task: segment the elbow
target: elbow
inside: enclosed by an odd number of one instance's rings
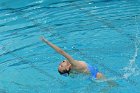
[[[64,54],[64,51],[63,50],[59,50],[57,51],[61,54]]]

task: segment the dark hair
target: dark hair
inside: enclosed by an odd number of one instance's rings
[[[68,70],[63,70],[62,73],[59,69],[58,71],[61,75],[64,74],[66,74],[66,72],[69,76],[70,72],[71,69]]]

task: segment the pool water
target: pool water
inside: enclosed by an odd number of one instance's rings
[[[140,93],[140,79],[139,81],[140,73],[140,29],[140,0],[13,0],[15,1],[7,0],[1,1],[0,2],[0,93]],[[106,76],[107,80],[100,80],[90,79],[86,76],[80,75],[75,76],[74,78],[70,77],[64,77],[60,75],[57,71],[57,67],[62,60],[64,60],[64,57],[55,52],[53,49],[43,43],[40,39],[41,36],[45,36],[49,40],[63,49],[67,52],[74,58],[77,60],[82,60],[92,65],[94,65]],[[111,80],[117,84],[111,87],[107,82]]]

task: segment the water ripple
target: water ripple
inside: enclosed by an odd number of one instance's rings
[[[42,69],[46,69],[46,64],[52,67],[56,67],[56,61],[61,61],[63,58],[57,54],[50,48],[47,46],[43,45],[39,39],[40,35],[45,35],[48,39],[62,48],[63,48],[75,58],[85,59],[77,52],[71,47],[75,47],[87,55],[91,55],[92,59],[98,59],[97,61],[104,62],[105,66],[112,67],[111,70],[115,69],[119,69],[126,66],[129,62],[125,60],[129,60],[131,54],[133,54],[134,47],[133,44],[136,39],[135,34],[140,35],[139,31],[140,19],[140,9],[139,2],[136,0],[75,0],[59,0],[61,1],[55,0],[49,0],[51,1],[46,0],[28,1],[24,3],[19,0],[14,1],[16,5],[22,2],[22,4],[17,6],[10,2],[11,3],[7,3],[7,1],[0,3],[1,7],[0,8],[0,44],[3,45],[0,51],[1,52],[0,57],[0,64],[2,68],[0,70],[3,70],[4,68],[10,71],[17,67],[23,67],[23,64],[28,64],[32,67],[27,69],[35,68],[40,73],[45,73],[46,77],[49,74],[37,67],[41,67]],[[28,73],[26,69],[20,69],[20,71],[26,73],[24,76]],[[88,62],[94,61],[96,60],[89,60],[85,58]],[[134,70],[130,68],[125,70],[131,71]],[[115,63],[122,62],[122,65],[117,64]],[[53,69],[47,67],[47,70]],[[52,72],[52,74],[56,74],[56,72]],[[52,81],[52,84],[56,84],[56,83]],[[33,73],[34,79],[36,76]],[[38,66],[36,67],[33,63],[34,63]],[[55,77],[50,76],[51,79]],[[137,25],[138,29],[135,29]],[[106,72],[106,69],[102,67]],[[6,74],[4,71],[2,73]],[[45,76],[41,78],[46,78]],[[139,55],[139,52],[136,53]],[[85,92],[86,90],[82,91]]]

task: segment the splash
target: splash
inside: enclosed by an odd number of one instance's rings
[[[128,66],[123,68],[123,70],[125,71],[125,75],[124,73],[123,78],[127,79],[128,77],[132,76],[136,76],[140,74],[140,68],[137,66],[136,61],[138,54],[139,47],[140,43],[140,40],[138,36],[139,29],[138,24],[136,20],[137,20],[137,18],[135,15],[135,22],[137,27],[135,28],[137,28],[136,33],[135,46],[135,51],[133,56],[131,57],[133,58],[128,61],[130,62]]]
[[[138,49],[139,51],[138,44],[140,43],[136,42],[135,43],[135,50],[134,54],[130,60],[129,59],[129,63],[128,66],[123,68],[124,73],[125,72],[123,76],[123,78],[127,79],[131,76],[136,76],[140,74],[140,70],[137,65],[136,62],[136,61],[138,54]],[[138,40],[137,39],[137,41],[138,41]]]

